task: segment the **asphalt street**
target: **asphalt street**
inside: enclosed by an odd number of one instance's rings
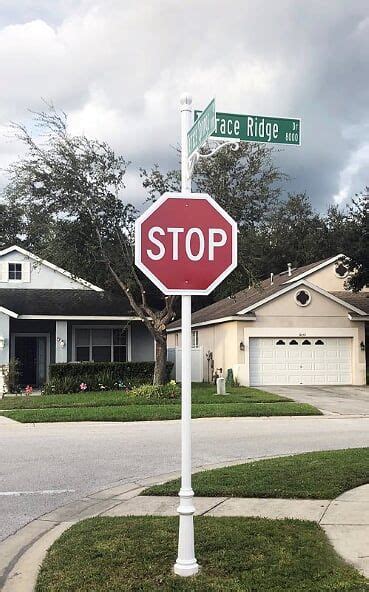
[[[64,504],[109,486],[178,470],[180,466],[180,421],[163,421],[162,422],[51,424],[24,425],[13,423],[0,426],[0,541],[33,519]],[[369,417],[294,417],[276,418],[221,418],[193,420],[193,463],[194,467],[232,460],[243,459],[316,450],[369,446]]]

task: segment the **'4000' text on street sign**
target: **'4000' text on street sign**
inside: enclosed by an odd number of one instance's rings
[[[301,120],[298,118],[283,118],[248,115],[244,115],[225,113],[216,113],[216,131],[210,135],[214,137],[225,139],[236,139],[241,141],[260,142],[299,145],[301,144]],[[195,111],[195,122],[199,121],[201,116],[202,111]]]
[[[216,122],[215,99],[213,99],[203,112],[198,112],[199,114],[194,124],[187,134],[188,144],[188,156],[190,156],[203,145],[209,136],[213,135],[216,129]]]

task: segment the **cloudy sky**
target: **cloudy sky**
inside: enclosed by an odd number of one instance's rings
[[[287,146],[276,156],[279,166],[292,177],[286,189],[293,191],[307,191],[316,207],[323,211],[329,203],[344,202],[368,184],[369,142],[369,0],[196,0],[0,0],[0,166],[4,167],[20,153],[20,146],[9,140],[6,127],[10,120],[27,122],[27,109],[41,109],[43,97],[68,112],[71,130],[106,140],[132,162],[127,180],[129,201],[137,201],[143,197],[137,168],[158,162],[163,168],[175,165],[174,145],[179,141],[178,99],[183,90],[192,93],[195,108],[203,108],[215,95],[218,111],[302,118],[302,147]]]

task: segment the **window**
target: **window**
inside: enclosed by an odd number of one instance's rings
[[[315,345],[321,346],[319,345],[324,345],[324,342],[320,339],[318,339],[315,343]]]
[[[290,341],[289,344],[290,345],[298,345],[298,342],[294,339]]]
[[[335,273],[338,277],[343,278],[347,276],[348,270],[347,266],[345,265],[341,262],[337,262],[336,266],[335,267]]]
[[[302,290],[298,290],[295,294],[295,302],[300,306],[307,306],[311,301],[311,296],[309,292],[307,290],[301,289]]]
[[[276,343],[276,345],[285,345],[285,342],[283,340],[279,339]]]
[[[9,263],[8,266],[8,279],[11,280],[22,280],[22,264],[20,263]]]
[[[192,348],[197,348],[199,347],[198,336],[198,331],[196,330],[197,331],[192,331]]]
[[[94,361],[98,362],[111,361],[127,361],[127,330],[119,328],[102,327],[98,328],[75,328],[75,357],[76,361]]]
[[[311,345],[311,342],[309,340],[305,339],[304,341],[303,339],[302,345]]]

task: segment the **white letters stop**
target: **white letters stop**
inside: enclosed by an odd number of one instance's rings
[[[155,249],[147,249],[147,256],[153,260],[160,260],[166,255],[166,247],[167,239],[163,242],[162,238],[170,237],[172,256],[172,260],[176,261],[184,257],[184,253],[180,252],[179,243],[180,245],[179,237],[184,233],[184,246],[185,256],[192,261],[198,261],[205,257],[209,261],[214,261],[215,249],[224,246],[227,240],[227,235],[225,230],[220,228],[209,228],[205,233],[199,228],[189,228],[185,233],[185,229],[180,227],[168,227],[165,229],[159,226],[155,226],[149,229],[148,236],[149,240],[155,247]],[[197,246],[195,250],[191,241],[196,236]]]

